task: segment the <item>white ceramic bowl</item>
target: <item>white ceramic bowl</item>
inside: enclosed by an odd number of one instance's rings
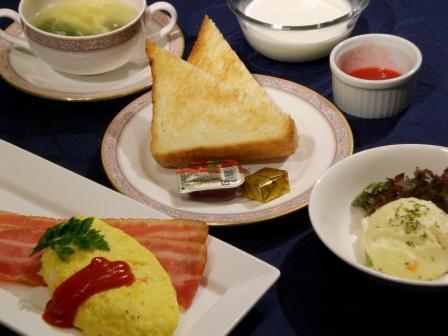
[[[304,62],[318,59],[329,55],[332,49],[336,44],[345,39],[350,35],[360,15],[368,5],[371,0],[346,0],[349,4],[351,9],[348,13],[335,19],[329,21],[306,25],[285,25],[281,23],[276,23],[266,22],[247,15],[246,8],[252,4],[255,0],[227,0],[228,5],[237,18],[241,27],[243,34],[250,45],[261,54],[272,59],[285,62]]]
[[[418,73],[422,63],[422,56],[420,50],[411,42],[398,36],[383,34],[366,34],[350,38],[337,45],[330,54],[330,65],[332,73],[333,99],[340,109],[353,116],[364,118],[380,118],[392,116],[404,111],[410,104],[414,95]],[[371,67],[391,69],[400,73],[400,77],[382,80],[370,80],[358,78],[347,74],[354,70]]]
[[[360,241],[360,236],[362,232],[361,221],[364,214],[360,208],[351,206],[352,200],[371,182],[384,180],[388,177],[393,177],[403,172],[412,177],[416,167],[427,168],[438,174],[442,173],[448,165],[448,148],[430,145],[412,144],[404,144],[379,147],[359,152],[340,161],[327,170],[324,174],[316,183],[311,193],[309,203],[309,214],[313,228],[322,242],[336,255],[355,268],[367,274],[392,283],[402,285],[426,287],[443,287],[448,286],[448,275],[434,281],[411,280],[392,276],[379,272],[369,267],[365,266],[364,251]]]

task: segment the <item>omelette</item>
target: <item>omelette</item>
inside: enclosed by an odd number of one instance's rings
[[[101,250],[83,250],[73,246],[75,252],[65,261],[61,260],[53,249],[47,248],[41,257],[42,265],[39,273],[47,285],[51,296],[57,287],[74,274],[90,264],[91,260],[96,257],[103,257],[110,261],[124,261],[129,265],[135,279],[131,284],[99,292],[87,299],[78,309],[73,323],[74,327],[80,329],[84,335],[106,335],[110,336],[119,335],[131,336],[136,335],[171,335],[178,325],[180,313],[175,290],[168,275],[151,252],[141,245],[134,239],[120,230],[110,226],[99,219],[94,218],[91,228],[99,231],[109,245],[109,251]]]
[[[362,240],[368,258],[373,268],[391,275],[410,279],[427,280],[434,280],[448,272],[448,215],[431,202],[411,197],[399,199],[386,204],[362,220],[363,231]]]

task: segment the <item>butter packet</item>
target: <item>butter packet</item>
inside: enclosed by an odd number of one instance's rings
[[[268,202],[290,191],[288,172],[284,170],[272,168],[262,168],[262,169],[253,174],[246,177],[242,188],[243,196],[255,200],[262,202]]]
[[[191,193],[200,191],[235,188],[243,184],[245,177],[243,171],[236,161],[232,160],[223,160],[219,161],[203,161],[190,163],[188,167],[176,170],[176,174],[178,190],[181,193]]]

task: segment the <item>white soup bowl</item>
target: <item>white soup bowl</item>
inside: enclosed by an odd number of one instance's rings
[[[82,36],[67,36],[50,33],[37,28],[31,23],[34,16],[43,9],[61,0],[21,0],[19,5],[18,12],[7,8],[0,9],[0,17],[10,18],[20,24],[25,37],[15,37],[0,29],[0,37],[22,48],[29,50],[44,62],[59,71],[71,74],[84,75],[91,75],[103,73],[114,70],[127,63],[135,53],[139,47],[143,48],[145,38],[157,39],[167,35],[175,26],[177,19],[176,9],[169,3],[161,1],[147,6],[145,0],[123,0],[136,9],[137,14],[134,19],[118,29],[102,34]],[[153,13],[161,10],[167,11],[170,16],[169,22],[157,32],[150,32],[151,36],[147,36],[146,32]]]

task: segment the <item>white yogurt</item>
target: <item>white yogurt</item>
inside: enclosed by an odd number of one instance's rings
[[[296,26],[301,25],[311,25],[333,20],[346,14],[350,11],[351,7],[347,0],[259,0],[254,0],[245,8],[245,14],[261,21],[276,24]]]
[[[258,51],[268,57],[283,61],[306,61],[316,59],[328,55],[334,46],[349,35],[355,23],[350,20],[349,21],[328,27],[304,31],[282,31],[265,28],[248,23],[242,23],[243,31],[249,43]],[[264,22],[280,25],[298,26],[318,24],[336,19],[349,13],[352,8],[349,0],[252,0],[243,12],[248,16]]]

